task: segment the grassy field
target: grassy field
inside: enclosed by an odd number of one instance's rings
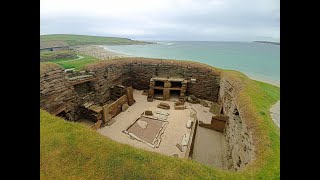
[[[133,40],[126,38],[110,37],[94,36],[80,35],[64,34],[53,34],[49,35],[41,35],[40,37],[40,41],[57,41],[55,40],[63,41],[70,45],[70,46],[79,45],[86,45],[90,44],[101,45],[120,45],[139,44],[145,44],[148,42],[138,41]]]
[[[87,64],[89,64],[98,61],[98,59],[94,57],[86,55],[80,55],[79,53],[79,56],[83,56],[85,58],[78,60],[73,60],[79,58],[77,57],[72,59],[68,58],[54,59],[56,60],[48,61],[51,62],[58,64],[64,68],[67,69],[71,68],[75,68],[76,71],[80,70]]]
[[[51,115],[44,110],[40,110],[40,175],[41,179],[52,179],[56,178],[77,179],[216,179],[280,179],[280,130],[273,122],[269,113],[269,108],[280,99],[280,88],[269,84],[249,79],[241,73],[234,71],[225,71],[226,75],[241,82],[245,87],[238,95],[247,106],[252,115],[249,123],[253,125],[258,143],[256,156],[254,161],[247,166],[245,170],[238,172],[234,172],[224,171],[195,162],[191,160],[180,159],[166,156],[155,153],[137,149],[130,146],[118,143],[100,135],[100,134],[79,123],[69,122]]]
[[[57,59],[61,59],[61,57],[69,57],[64,59],[74,59],[74,57],[77,57],[75,52],[67,50],[63,50],[61,51],[54,51],[40,52],[40,60],[45,61],[47,61]]]

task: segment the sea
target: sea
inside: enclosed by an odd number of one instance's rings
[[[134,45],[130,45],[102,46],[107,50],[139,57],[160,58],[165,59],[188,60],[199,62],[223,69],[236,70],[245,74],[250,78],[280,86],[280,45],[276,45],[264,43],[252,42],[223,42],[201,41],[152,41],[156,44]]]

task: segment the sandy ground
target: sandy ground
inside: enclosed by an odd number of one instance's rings
[[[155,100],[155,98],[153,102],[147,102],[147,96],[142,95],[142,91],[134,90],[134,98],[136,101],[136,103],[129,107],[126,111],[121,113],[114,118],[116,120],[111,126],[107,126],[97,130],[101,134],[110,138],[118,142],[134,146],[135,147],[147,150],[152,151],[171,156],[177,153],[179,157],[185,157],[185,151],[181,152],[176,146],[177,143],[181,143],[182,138],[185,133],[190,133],[191,130],[186,127],[186,124],[189,119],[193,119],[190,116],[190,109],[180,110],[174,110],[174,102],[166,101]],[[162,139],[159,148],[153,148],[146,144],[132,139],[126,134],[121,131],[127,129],[145,110],[152,110],[154,114],[156,110],[161,110],[170,113],[167,120],[169,123],[161,137]],[[198,119],[204,122],[210,122],[212,114],[209,111],[209,107],[204,107],[199,104],[192,104],[186,103],[187,108],[193,107],[197,112]],[[169,104],[171,108],[168,110],[160,109],[156,107],[160,102],[164,102]]]
[[[84,46],[79,46],[73,47],[74,50],[79,53],[95,57],[98,59],[102,60],[118,58],[123,57],[131,57],[128,55],[112,51],[106,50],[103,46],[95,45],[82,45]]]
[[[272,118],[279,128],[280,128],[280,100],[270,108],[270,111]]]
[[[212,130],[201,127],[198,127],[196,134],[194,147],[193,154],[193,158],[194,160],[205,164],[214,166],[223,169],[227,170],[227,143],[225,137],[222,133]]]

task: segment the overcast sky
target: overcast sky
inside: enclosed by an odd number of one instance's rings
[[[77,34],[106,36],[125,37],[138,40],[177,40],[222,41],[250,41],[257,40],[280,41],[280,0],[40,0],[40,34]]]

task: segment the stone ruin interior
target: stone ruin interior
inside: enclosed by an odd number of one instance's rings
[[[80,72],[73,72],[57,69],[41,75],[40,82],[41,107],[53,114],[68,120],[86,124],[101,134],[119,142],[131,145],[135,147],[171,156],[182,158],[189,158],[199,162],[226,170],[238,171],[250,162],[253,156],[253,148],[251,134],[247,131],[245,123],[241,119],[233,94],[233,88],[227,79],[222,79],[217,75],[202,69],[181,67],[175,70],[183,73],[173,74],[167,71],[167,65],[163,67],[163,72],[158,66],[155,71],[147,75],[149,67],[142,64],[134,64],[127,67],[115,67],[111,65],[101,70],[88,70]],[[133,70],[133,66],[137,66],[135,70]],[[128,71],[124,72],[121,68]]]

